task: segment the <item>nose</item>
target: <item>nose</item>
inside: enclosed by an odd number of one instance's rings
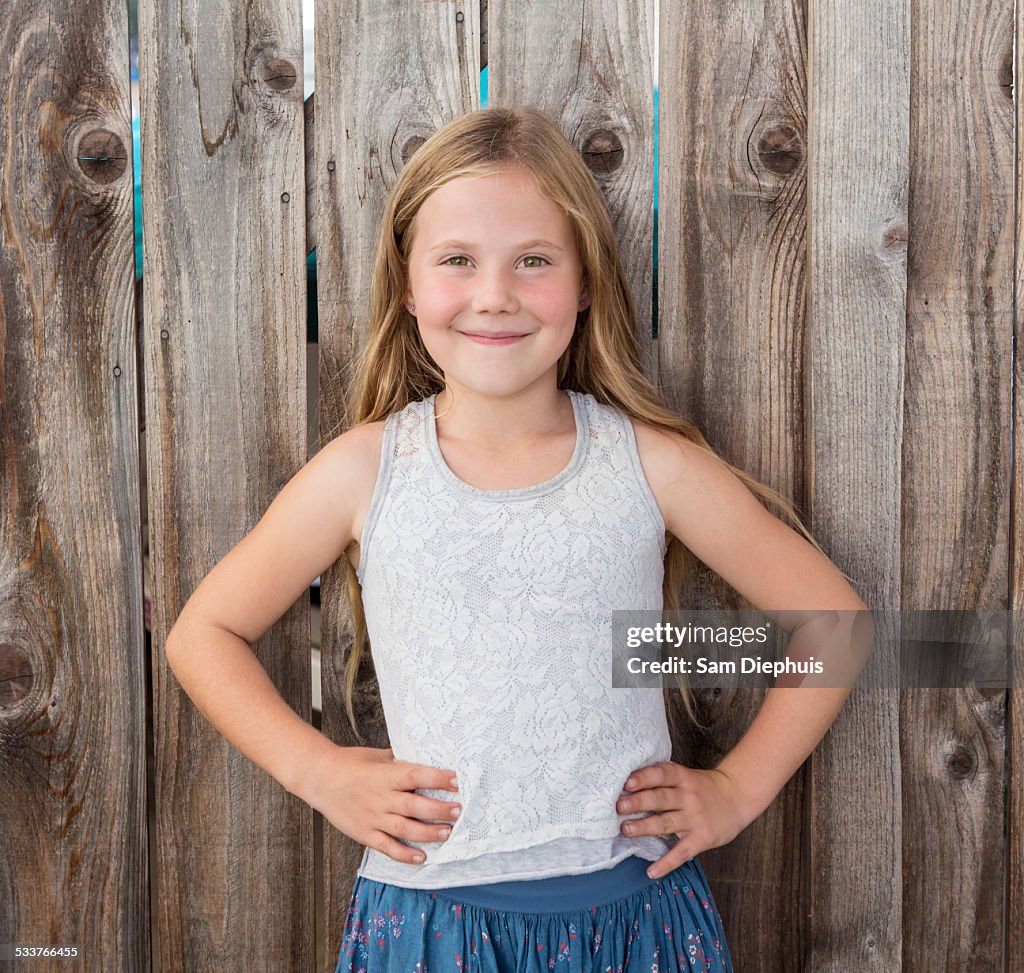
[[[473,293],[472,308],[476,313],[513,313],[518,310],[518,302],[515,292],[514,282],[509,280],[504,270],[499,269],[481,270],[476,277],[476,285]]]

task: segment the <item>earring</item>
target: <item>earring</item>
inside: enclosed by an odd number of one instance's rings
[[[412,313],[415,311],[415,305],[409,305],[408,308],[409,312]]]

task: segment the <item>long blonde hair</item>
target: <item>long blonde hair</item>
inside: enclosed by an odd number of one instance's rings
[[[381,223],[374,264],[368,337],[356,362],[345,408],[351,425],[377,421],[444,388],[444,377],[423,346],[416,323],[404,304],[408,263],[417,212],[428,196],[445,183],[460,176],[491,174],[520,165],[531,173],[540,189],[563,209],[571,221],[589,289],[590,307],[579,313],[573,338],[557,364],[557,386],[583,392],[639,421],[679,436],[717,456],[695,424],[673,413],[643,372],[638,353],[634,301],[619,257],[615,237],[603,195],[588,167],[554,122],[536,108],[495,107],[465,113],[433,134],[414,152],[393,186]],[[360,738],[353,710],[353,693],[368,638],[358,577],[347,557],[343,557],[355,637],[345,672],[345,706],[353,732]],[[678,609],[681,588],[700,562],[673,536],[666,551],[663,591],[666,609]],[[718,457],[761,501],[777,507],[817,549],[821,549],[785,497]],[[678,686],[687,715],[700,726],[690,688],[683,681]],[[673,708],[666,706],[672,722]]]

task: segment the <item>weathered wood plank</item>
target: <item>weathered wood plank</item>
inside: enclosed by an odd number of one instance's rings
[[[660,33],[659,128],[659,379],[671,404],[696,422],[724,457],[807,508],[805,449],[807,415],[804,362],[806,297],[807,45],[805,17],[801,3],[724,5],[696,2],[661,5]],[[805,970],[809,879],[803,823],[807,800],[805,764],[765,812],[728,845],[701,854],[720,911],[737,970],[775,972]],[[678,746],[691,766],[714,766],[745,732],[763,702],[764,690],[698,693],[711,726],[705,735],[694,730]],[[689,607],[748,607],[738,595],[707,571],[682,600]],[[675,707],[682,726],[686,718],[681,706]]]
[[[145,259],[145,354],[150,523],[156,589],[153,619],[157,826],[158,927],[163,969],[310,969],[314,949],[312,811],[220,737],[187,698],[165,662],[163,640],[188,596],[210,568],[254,526],[278,492],[306,460],[305,391],[305,232],[301,22],[297,4],[262,5],[258,19],[242,6],[189,7],[140,5],[141,114]],[[302,598],[253,648],[285,700],[303,717],[311,718],[308,600]]]
[[[1024,358],[1020,351],[1024,346],[1024,317],[1019,310],[1024,289],[1024,154],[1020,149],[1024,128],[1024,100],[1020,95],[1020,79],[1024,77],[1024,1],[1016,0],[1013,6],[1014,41],[1013,54],[999,65],[996,76],[1001,90],[1013,103],[1017,151],[1015,155],[1013,274],[1015,300],[1012,323],[1016,352],[1012,360],[1013,400],[1013,474],[1010,565],[1011,575],[1010,604],[1018,627],[1024,605],[1024,434]],[[1007,930],[1005,964],[1006,973],[1024,972],[1024,938],[1019,933],[1024,912],[1024,645],[1016,644],[1014,654],[1015,686],[1007,692],[1007,758],[1006,824],[1003,839],[1007,846],[1005,916]]]
[[[306,232],[305,248],[307,255],[316,248],[316,229],[314,217],[316,196],[315,159],[315,91],[304,100],[304,140],[305,162]]]
[[[1000,83],[1000,71],[1013,56],[1013,0],[966,4],[928,0],[914,4],[911,54],[910,194],[903,447],[902,606],[914,609],[1004,609],[1008,607],[1011,376],[1005,365],[1011,358],[1014,130],[1012,101]],[[918,973],[939,969],[1001,969],[1003,955],[1005,694],[949,689],[914,689],[900,694],[903,819],[909,823],[903,842],[904,971]],[[894,235],[891,246],[907,245]]]
[[[871,608],[900,606],[903,406],[905,368],[910,91],[910,0],[870,0],[854,5],[809,4],[809,24],[809,314],[810,326],[805,381],[810,383],[808,454],[811,523],[817,537]],[[811,801],[806,825],[811,836],[811,937],[807,968],[838,973],[900,970],[904,945],[901,854],[903,844],[899,696],[893,688],[856,690],[811,760]],[[864,675],[870,676],[884,660],[877,650]]]
[[[367,320],[374,249],[387,194],[408,157],[434,131],[463,112],[479,107],[479,3],[458,0],[446,3],[369,5],[356,3],[318,4],[316,15],[315,215],[318,273],[320,428],[323,442],[348,425],[344,403],[355,357],[373,323]],[[371,662],[355,706],[363,743],[355,739],[344,711],[344,669],[352,638],[343,563],[339,562],[321,577],[323,733],[340,745],[389,746]],[[355,874],[364,848],[325,822],[326,969],[334,969]]]
[[[653,379],[652,290],[654,144],[653,77],[654,0],[627,4],[612,0],[560,2],[546,0],[527,4],[494,4],[488,14],[489,105],[534,105],[547,111],[587,161],[604,193],[616,231],[620,253],[636,304],[640,361]]]
[[[127,8],[123,5],[91,6],[50,1],[5,7],[0,39],[8,81],[2,88],[0,235],[0,359],[4,371],[0,410],[0,604],[0,944],[79,945],[79,960],[38,959],[33,969],[144,969],[150,954],[147,879],[144,631],[142,606],[133,271],[130,91],[126,52]]]

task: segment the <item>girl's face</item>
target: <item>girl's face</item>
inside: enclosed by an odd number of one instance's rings
[[[424,201],[417,214],[409,260],[406,305],[412,307],[424,346],[445,376],[447,384],[484,395],[508,396],[542,383],[556,384],[557,362],[572,338],[578,312],[588,307],[589,298],[570,220],[555,202],[541,192],[526,169],[513,167],[492,175],[458,177],[441,186]]]

